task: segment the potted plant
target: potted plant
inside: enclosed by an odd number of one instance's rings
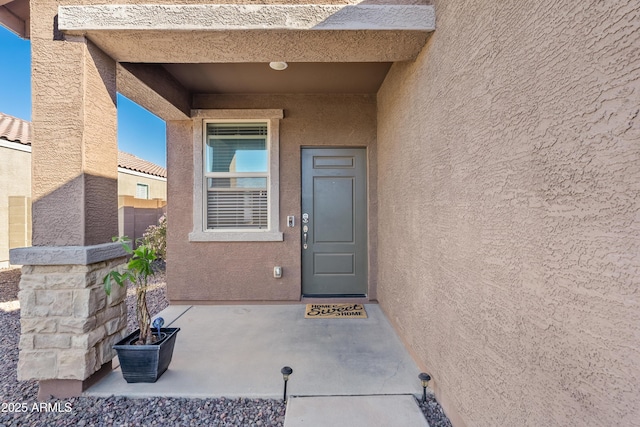
[[[162,328],[163,321],[160,317],[154,322],[155,332],[151,330],[151,321],[146,298],[149,277],[155,274],[154,262],[157,258],[155,251],[143,242],[133,249],[130,238],[113,238],[121,242],[126,252],[131,256],[124,271],[112,270],[104,277],[103,282],[105,291],[109,296],[113,282],[124,288],[127,281],[134,283],[136,296],[136,316],[139,328],[119,342],[113,347],[117,352],[123,376],[128,383],[141,382],[155,382],[166,370],[171,360],[177,333],[180,328]]]

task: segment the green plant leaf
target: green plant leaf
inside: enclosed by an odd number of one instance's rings
[[[121,273],[119,269],[115,269],[107,273],[103,279],[103,286],[106,294],[109,296],[112,290],[113,282],[116,282],[120,286],[125,286],[127,280],[136,286],[136,293],[140,294],[143,303],[146,298],[146,289],[148,276],[155,274],[153,262],[157,259],[156,251],[143,242],[135,249],[131,243],[131,239],[124,236],[119,238],[115,238],[112,240],[121,242],[124,249],[131,257],[130,257],[125,270]],[[140,313],[141,307],[145,309],[146,305],[139,302],[137,309],[138,319],[141,320]],[[144,325],[138,325],[142,330]]]
[[[103,287],[105,291],[105,293],[109,296],[111,293],[111,285],[112,287],[110,275],[108,273],[103,279]]]

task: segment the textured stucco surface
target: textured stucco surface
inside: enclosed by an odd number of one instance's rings
[[[296,301],[300,299],[301,287],[300,258],[300,146],[359,146],[368,148],[369,164],[369,176],[376,176],[376,110],[375,97],[370,95],[319,95],[209,96],[201,95],[194,98],[194,108],[210,108],[233,109],[245,108],[264,109],[284,109],[284,118],[280,123],[280,228],[284,235],[284,242],[188,242],[188,235],[193,229],[193,133],[190,122],[168,122],[168,215],[171,224],[168,230],[167,251],[168,262],[167,269],[168,294],[170,301]],[[377,211],[375,190],[376,186],[374,181],[369,187],[369,243],[374,255],[377,236],[375,228]],[[374,258],[370,258],[369,287],[370,298],[374,298],[376,278]],[[286,215],[296,215],[296,228],[286,227]],[[273,266],[283,266],[283,278],[273,279]]]
[[[191,94],[163,68],[155,64],[145,64],[117,63],[117,88],[118,92],[142,106],[164,120],[188,120],[191,106]]]
[[[32,4],[31,12],[32,72],[32,110],[33,126],[32,159],[33,242],[35,246],[89,245],[106,242],[117,233],[117,162],[115,84],[115,62],[91,43],[81,39],[75,42],[55,40],[54,18],[57,8],[55,2],[44,1]]]
[[[433,377],[437,394],[456,425],[491,426],[640,425],[640,303],[638,296],[640,265],[640,11],[637,1],[590,1],[544,0],[536,3],[515,1],[493,3],[452,0],[435,2],[438,28],[415,62],[395,64],[378,94],[379,204],[379,301],[423,366]]]
[[[429,1],[366,1],[320,1],[309,4],[305,1],[260,1],[244,0],[232,2],[223,0],[203,3],[198,1],[154,1],[152,5],[137,1],[123,0],[117,5],[106,5],[100,0],[60,2],[60,28],[70,39],[79,35],[85,36],[118,62],[172,63],[211,62],[269,62],[275,60],[294,62],[400,61],[414,58],[423,46],[434,25],[434,13]]]
[[[167,186],[166,179],[159,178],[151,176],[142,176],[119,171],[118,174],[118,196],[136,196],[137,184],[143,184],[148,185],[149,195],[148,199],[155,199],[166,200],[167,194]]]
[[[71,41],[63,41],[54,25],[57,6],[55,0],[31,3],[32,103],[32,142],[31,193],[33,202],[32,241],[34,247],[18,249],[11,253],[12,263],[25,264],[20,284],[21,322],[22,333],[20,342],[19,379],[61,379],[81,382],[97,371],[113,357],[112,345],[122,337],[126,329],[126,307],[123,302],[125,294],[115,292],[107,298],[99,280],[106,272],[124,261],[121,247],[108,241],[118,232],[117,197],[116,89],[116,63],[89,41],[81,37]]]
[[[9,266],[9,249],[10,245],[9,228],[10,221],[9,202],[9,197],[16,196],[30,197],[31,191],[31,153],[4,147],[0,147],[0,229],[2,232],[0,236],[0,268],[5,268]]]
[[[89,38],[113,58],[120,62],[176,63],[209,62],[269,62],[275,59],[291,62],[382,62],[404,61],[415,58],[430,34],[423,31],[336,31],[318,30],[314,31],[302,30],[298,31],[278,30],[259,31],[237,30],[229,33],[216,31],[133,31],[90,31]]]
[[[417,5],[361,5],[299,4],[293,5],[225,4],[169,5],[135,4],[137,5],[109,5],[61,6],[58,11],[60,31],[79,31],[106,30],[110,31],[135,30],[209,30],[216,31],[258,29],[319,30],[410,30],[433,31],[435,22],[433,6]]]

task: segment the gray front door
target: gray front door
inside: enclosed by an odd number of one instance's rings
[[[364,296],[367,292],[367,181],[366,150],[359,148],[310,148],[302,150],[302,216],[301,220],[302,242],[302,291],[305,296]]]

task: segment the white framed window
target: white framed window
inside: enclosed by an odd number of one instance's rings
[[[269,229],[268,206],[269,193],[268,186],[269,179],[268,156],[268,122],[213,122],[205,121],[205,135],[204,171],[206,191],[206,207],[205,230],[265,230]]]
[[[149,199],[149,186],[145,184],[137,183],[136,186],[136,194],[135,198],[142,199]]]
[[[279,119],[283,117],[282,110],[194,110],[191,114],[195,116],[194,131],[194,231],[189,235],[190,241],[283,241],[283,235],[279,229]]]

